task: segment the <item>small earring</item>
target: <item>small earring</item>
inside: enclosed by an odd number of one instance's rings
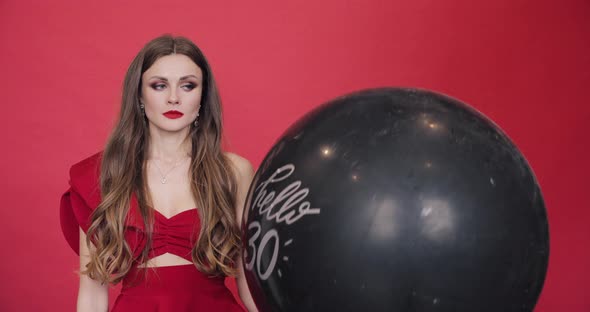
[[[144,109],[145,107],[143,103],[141,105],[140,103],[140,108],[142,112],[143,115],[145,115],[145,110]]]
[[[194,127],[198,127],[198,119],[195,119],[194,124],[193,122],[194,126]]]

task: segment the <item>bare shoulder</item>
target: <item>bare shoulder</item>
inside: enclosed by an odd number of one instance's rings
[[[253,172],[253,168],[250,162],[245,158],[237,154],[229,152],[224,152],[225,156],[230,160],[232,164],[236,174],[241,180],[245,179],[247,180],[252,178]]]
[[[226,152],[225,155],[230,161],[234,170],[234,174],[236,175],[238,187],[237,194],[236,217],[237,224],[241,224],[241,222],[243,211],[243,205],[246,199],[249,188],[253,178],[254,174],[253,168],[250,162],[245,158],[233,153]]]

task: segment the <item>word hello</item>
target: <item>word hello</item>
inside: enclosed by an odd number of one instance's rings
[[[278,169],[265,181],[260,184],[256,189],[256,196],[251,209],[258,208],[260,216],[266,214],[266,218],[269,222],[273,220],[277,223],[285,222],[286,224],[290,225],[306,215],[320,214],[320,208],[312,208],[309,201],[300,202],[306,198],[309,193],[309,188],[304,188],[300,189],[301,185],[301,181],[294,181],[285,188],[275,197],[275,191],[266,190],[268,186],[286,179],[294,172],[296,166],[289,164]]]

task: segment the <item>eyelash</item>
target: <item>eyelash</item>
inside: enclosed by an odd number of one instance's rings
[[[190,91],[196,88],[198,86],[194,85],[196,84],[190,83],[183,86],[184,87],[189,87],[188,91]]]
[[[166,85],[162,83],[156,83],[151,85],[151,88],[157,91],[159,91],[163,89],[160,87],[165,87]],[[182,87],[188,87],[190,88],[186,91],[191,91],[197,87],[198,86],[192,83],[188,83],[190,84],[183,85]]]

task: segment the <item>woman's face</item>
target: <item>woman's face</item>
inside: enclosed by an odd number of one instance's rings
[[[141,101],[144,106],[146,116],[150,124],[150,128],[154,127],[159,130],[170,132],[177,132],[190,126],[198,116],[201,100],[203,79],[201,69],[188,56],[181,54],[171,54],[160,58],[147,70],[142,74]]]

